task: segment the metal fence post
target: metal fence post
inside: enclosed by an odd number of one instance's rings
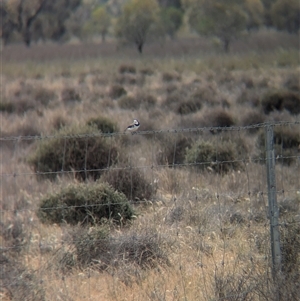
[[[271,243],[272,261],[272,265],[273,277],[276,278],[278,274],[281,270],[281,260],[280,237],[278,220],[279,216],[279,212],[277,202],[276,185],[275,162],[274,142],[273,125],[268,124],[265,129],[265,135],[266,157],[267,178],[268,190],[268,201],[269,211],[270,227]]]

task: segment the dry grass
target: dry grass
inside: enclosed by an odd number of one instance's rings
[[[164,50],[151,46],[141,58],[135,59],[128,48],[123,53],[112,51],[112,45],[101,46],[103,57],[99,58],[95,48],[76,46],[35,46],[23,53],[20,46],[10,46],[4,50],[1,103],[13,103],[11,110],[1,105],[1,143],[0,264],[0,294],[14,300],[27,293],[29,300],[193,300],[274,300],[276,290],[270,272],[269,228],[266,211],[267,197],[265,166],[261,162],[261,131],[236,130],[231,132],[227,127],[249,125],[266,121],[299,121],[299,114],[291,114],[286,110],[265,113],[260,96],[281,88],[296,93],[298,88],[295,78],[299,71],[297,50],[293,49],[293,41],[284,49],[267,50],[266,36],[260,33],[252,40],[256,42],[251,51],[243,54],[238,52],[250,46],[246,42],[233,45],[234,53],[226,56],[192,52],[182,58],[182,51],[191,45],[210,47],[208,41],[171,41],[172,58],[164,58]],[[116,148],[119,160],[112,167],[116,171],[106,178],[117,188],[116,177],[120,177],[126,185],[126,194],[133,194],[130,177],[136,177],[136,183],[143,183],[151,193],[141,196],[132,205],[137,213],[132,222],[114,224],[108,219],[104,221],[105,237],[94,235],[95,228],[68,225],[64,223],[46,225],[41,223],[36,214],[41,201],[47,194],[54,194],[70,184],[80,186],[75,169],[70,168],[67,174],[58,169],[52,171],[60,173],[55,181],[39,180],[27,162],[37,148],[40,140],[50,141],[52,135],[72,127],[82,129],[93,120],[111,126],[103,138],[95,125],[94,139],[105,140],[110,148]],[[299,264],[299,220],[300,208],[299,156],[297,144],[300,140],[299,124],[293,127],[283,127],[275,143],[281,150],[276,162],[278,200],[281,210],[281,221],[294,223],[295,228],[283,228],[284,261],[292,264],[285,265],[291,285],[284,283],[281,290],[282,300],[292,300],[299,288],[299,269],[291,267]],[[198,141],[213,141],[213,151],[217,159],[199,170],[194,163],[186,160],[186,150]],[[217,160],[223,146],[234,141],[234,160],[240,161],[232,168],[228,167],[226,174],[218,171],[223,164]],[[142,123],[139,133],[133,135],[122,133],[134,117]],[[179,115],[176,110],[189,101],[199,103],[198,107],[187,115]],[[124,88],[127,94],[118,99],[115,86]],[[84,162],[84,144],[79,144],[80,158],[75,162]],[[288,133],[293,138],[292,149],[286,140],[280,139]],[[182,131],[183,128],[195,128],[207,125],[205,130]],[[283,164],[282,154],[291,157],[290,165]],[[118,170],[125,167],[128,172],[121,177]],[[280,36],[285,44],[293,38]],[[70,60],[66,56],[71,49],[75,49]],[[258,46],[269,52],[254,52]],[[276,45],[277,40],[270,37],[270,45]],[[212,126],[220,126],[217,131],[210,130]],[[22,281],[16,276],[23,275]],[[61,151],[63,158],[66,150]],[[155,55],[148,53],[151,49]]]

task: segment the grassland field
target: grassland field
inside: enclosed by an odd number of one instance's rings
[[[40,44],[27,48],[22,45],[9,45],[1,51],[0,150],[1,154],[0,209],[0,299],[5,300],[149,300],[153,301],[236,300],[297,300],[300,287],[300,94],[299,37],[271,31],[262,31],[233,42],[230,54],[225,54],[207,39],[193,37],[147,45],[142,56],[133,47],[119,45],[113,41],[102,44]],[[83,221],[71,225],[65,217],[58,222],[44,222],[38,213],[42,199],[60,193],[63,200],[70,186],[83,200],[86,192],[105,181],[124,193],[134,213],[126,220],[122,214],[116,223],[111,219],[96,220],[92,208],[86,226]],[[283,260],[283,278],[274,280],[271,271],[270,230],[267,214],[267,185],[264,155],[264,126],[248,129],[249,125],[262,124],[270,121],[283,124],[274,127],[276,160],[277,196],[280,209],[280,225]],[[134,136],[123,132],[135,117],[141,122],[139,130]],[[108,126],[113,133],[102,136],[97,124]]]

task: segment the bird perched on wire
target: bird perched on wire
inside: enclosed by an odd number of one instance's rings
[[[128,131],[133,133],[134,132],[140,127],[140,124],[138,120],[136,119],[134,119],[132,124],[129,125],[124,132]]]

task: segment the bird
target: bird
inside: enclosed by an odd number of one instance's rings
[[[136,119],[134,119],[132,124],[131,124],[126,128],[125,133],[126,131],[135,132],[140,126],[140,124],[138,120]]]

